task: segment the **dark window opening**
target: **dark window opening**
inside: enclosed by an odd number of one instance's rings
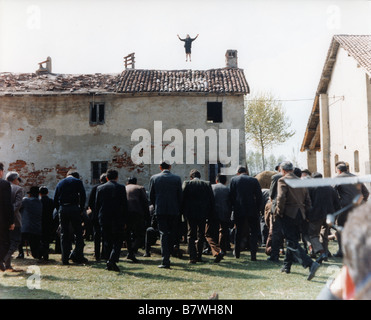
[[[104,124],[105,118],[105,104],[103,103],[90,103],[90,124]]]
[[[207,102],[207,122],[210,123],[219,123],[223,122],[222,106],[222,102]]]
[[[108,163],[107,161],[95,161],[91,162],[92,180],[92,184],[98,184],[100,181],[100,176],[107,171]]]

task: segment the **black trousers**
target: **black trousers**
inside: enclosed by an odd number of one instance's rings
[[[2,262],[8,252],[10,244],[9,233],[9,226],[3,227],[1,224],[0,227],[0,262]]]
[[[67,263],[71,255],[75,261],[83,260],[83,253],[84,243],[83,238],[82,217],[80,212],[80,208],[76,205],[69,205],[67,206],[61,206],[59,209],[59,214],[61,230],[61,242],[62,262]],[[71,254],[72,241],[72,237],[70,233],[70,226],[72,226],[72,230],[75,237],[75,248]]]
[[[112,228],[111,226],[102,226],[101,231],[103,242],[103,251],[106,255],[102,257],[105,259],[109,262],[117,263],[119,260],[120,254],[124,239],[125,233],[124,235],[124,230],[121,231],[116,228]]]
[[[244,234],[244,230],[246,231],[246,235],[248,235],[249,239],[249,245],[251,253],[256,253],[258,249],[258,244],[259,238],[261,234],[260,229],[260,221],[258,215],[253,215],[255,216],[235,217],[234,221],[235,225],[235,236],[234,240],[235,246],[235,253],[236,257],[239,257],[241,250],[241,242],[243,238]]]
[[[41,259],[42,255],[41,244],[41,235],[34,234],[30,233],[22,233],[22,238],[29,244],[31,252],[32,257],[36,259]]]
[[[270,256],[274,259],[279,259],[279,252],[281,247],[283,247],[283,240],[284,240],[282,224],[282,219],[279,217],[275,217],[272,221],[272,225],[271,244],[271,252]]]
[[[309,267],[313,261],[306,253],[299,243],[300,237],[300,229],[303,220],[302,216],[299,211],[295,218],[291,218],[285,215],[281,218],[283,233],[286,240],[286,249],[284,261],[284,267],[289,270],[290,270],[292,263],[296,261],[298,262],[305,268]]]
[[[162,262],[163,265],[170,265],[170,256],[172,252],[173,248],[176,243],[176,237],[178,233],[179,217],[178,215],[157,215],[157,219],[158,227],[160,235],[161,246]]]
[[[197,260],[197,258],[201,258],[203,249],[203,247],[205,240],[205,236],[206,218],[202,219],[189,219],[188,217],[187,221],[188,225],[188,232],[187,236],[188,246],[188,250],[190,258],[190,260]],[[197,240],[197,244],[196,246],[196,242]]]

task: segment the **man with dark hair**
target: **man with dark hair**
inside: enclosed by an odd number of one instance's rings
[[[341,185],[336,185],[335,189],[339,197],[341,207],[343,208],[352,203],[355,198],[359,195],[363,196],[362,195],[362,185],[360,184],[356,185],[352,184],[345,184]],[[351,177],[355,175],[349,173],[347,165],[343,162],[339,162],[339,163],[336,167],[337,173],[337,177]],[[345,227],[344,226],[347,220],[348,215],[350,211],[350,209],[342,213],[337,217],[336,224],[341,227]],[[341,243],[342,239],[340,231],[336,231],[336,237],[338,241],[338,251],[333,255],[336,257],[341,257],[343,256]]]
[[[234,253],[236,258],[239,258],[241,250],[242,231],[245,225],[249,233],[251,261],[256,261],[256,255],[258,248],[258,244],[260,232],[260,210],[263,200],[261,187],[257,179],[249,176],[246,167],[240,166],[237,170],[237,175],[232,178],[230,182],[230,190],[234,219],[235,228]]]
[[[203,245],[206,239],[205,236],[206,221],[210,219],[207,229],[207,239],[214,257],[216,258],[216,263],[221,260],[220,248],[218,242],[212,234],[212,221],[214,218],[214,197],[210,183],[201,179],[201,175],[199,171],[193,168],[190,172],[190,180],[184,182],[182,187],[183,191],[182,207],[182,211],[187,221],[188,227],[188,232],[187,236],[188,240],[188,248],[190,263],[202,262],[202,257]]]
[[[231,225],[231,218],[232,208],[229,188],[226,186],[227,180],[227,175],[218,174],[216,178],[216,184],[212,184],[212,188],[214,196],[215,204],[215,214],[218,220],[220,228],[219,229],[219,244],[223,255],[225,255],[228,250],[230,250],[230,238],[229,233]]]
[[[54,205],[59,214],[61,233],[62,264],[69,265],[69,259],[76,263],[83,263],[88,260],[84,257],[83,249],[84,247],[82,221],[82,215],[85,208],[86,194],[85,189],[81,180],[79,174],[76,170],[69,170],[67,173],[67,177],[62,180],[57,184],[54,197]],[[72,239],[69,230],[71,224],[75,237],[75,249],[70,253],[72,245],[71,240]]]
[[[283,233],[286,240],[286,250],[284,262],[284,265],[281,271],[290,274],[292,262],[297,261],[305,268],[309,268],[309,274],[307,280],[311,280],[314,276],[320,264],[310,258],[306,253],[299,243],[300,227],[302,225],[302,221],[306,219],[306,214],[311,207],[311,202],[308,189],[304,188],[292,188],[287,185],[285,179],[301,179],[294,174],[294,169],[292,163],[288,161],[281,163],[281,168],[283,176],[278,181],[277,192],[277,202],[276,213],[279,218],[281,218]]]
[[[100,183],[92,188],[88,201],[88,208],[87,212],[92,224],[93,229],[94,251],[94,256],[96,261],[100,261],[101,257],[106,260],[108,260],[108,254],[103,251],[101,247],[102,242],[102,238],[101,229],[98,218],[98,214],[95,209],[95,205],[97,188],[101,185],[105,184],[107,181],[107,174],[103,173],[100,177]]]
[[[3,261],[9,250],[10,244],[10,236],[9,231],[13,231],[15,227],[14,220],[14,209],[12,205],[11,198],[11,186],[10,182],[3,179],[4,171],[4,167],[3,163],[0,163],[0,270],[5,272],[5,267]]]
[[[165,161],[160,164],[161,173],[153,175],[150,179],[149,185],[150,203],[154,206],[154,210],[157,221],[160,234],[162,258],[162,264],[158,266],[161,268],[170,268],[170,256],[176,241],[177,230],[179,222],[181,201],[182,197],[182,185],[180,177],[170,172],[171,166],[168,162]]]
[[[137,180],[134,176],[127,179],[126,189],[128,205],[128,218],[126,232],[126,237],[128,252],[127,258],[135,262],[139,262],[135,256],[136,253],[139,247],[143,245],[145,237],[146,227],[150,223],[149,204],[145,188],[142,186],[137,184]]]
[[[326,222],[327,214],[331,214],[340,209],[340,204],[338,196],[336,192],[332,186],[322,186],[318,187],[309,188],[309,192],[312,204],[311,209],[307,212],[306,217],[308,221],[308,234],[314,255],[320,254],[316,262],[322,263],[323,260],[327,261],[329,255],[328,246],[329,227]],[[322,173],[314,172],[311,177],[317,179],[322,179]]]
[[[119,261],[120,253],[125,234],[125,226],[127,222],[128,208],[126,189],[124,185],[118,183],[118,171],[110,168],[107,172],[107,178],[108,182],[99,186],[97,189],[95,210],[98,215],[99,223],[101,227],[103,242],[104,252],[108,253],[109,255],[106,265],[107,270],[120,272],[120,270],[116,263]]]

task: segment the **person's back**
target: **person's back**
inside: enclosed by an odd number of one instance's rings
[[[244,217],[242,216],[258,215],[259,211],[262,201],[262,195],[261,188],[259,184],[258,180],[245,174],[241,174],[232,178],[230,184],[230,188],[231,196],[235,217],[239,216]]]
[[[218,184],[213,184],[212,187],[213,192],[215,201],[215,211],[217,218],[218,216],[219,221],[222,221],[229,222],[231,217],[231,205],[230,192],[229,188],[225,185],[221,183],[216,183]]]
[[[22,222],[21,233],[29,233],[34,234],[41,235],[42,231],[42,202],[36,197],[25,197],[22,202],[22,206],[20,210],[22,218]]]
[[[151,203],[154,204],[155,210],[155,215],[178,215],[180,211],[180,204],[182,193],[182,189],[181,180],[179,176],[172,174],[169,170],[165,170],[151,177],[150,184],[150,195]]]
[[[96,207],[98,214],[99,221],[101,225],[108,225],[114,222],[123,225],[125,221],[125,217],[127,206],[126,193],[125,186],[118,183],[114,181],[109,181],[102,185],[97,188],[97,194]]]
[[[145,215],[149,215],[149,207],[146,192],[144,187],[140,185],[134,184],[127,184],[126,187],[127,198],[128,204],[128,211],[130,212],[137,213],[143,216]]]
[[[211,186],[209,182],[202,180],[198,178],[194,178],[191,180],[185,181],[183,187],[183,211],[186,218],[196,218],[201,219],[209,217],[212,213],[213,205],[213,196]]]

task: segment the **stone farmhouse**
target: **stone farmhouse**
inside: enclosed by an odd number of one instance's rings
[[[56,185],[71,167],[79,171],[87,191],[98,182],[100,174],[110,168],[118,169],[121,183],[125,183],[127,177],[136,176],[139,183],[147,186],[150,176],[159,172],[159,163],[167,157],[172,164],[172,171],[187,180],[192,167],[199,169],[204,179],[213,181],[216,173],[225,168],[245,163],[244,112],[244,95],[249,94],[249,87],[242,69],[237,67],[237,50],[227,50],[226,55],[226,67],[209,70],[143,70],[134,68],[134,63],[119,74],[53,74],[50,56],[35,73],[0,73],[0,161],[4,163],[6,171],[14,170],[20,173],[24,187],[45,185],[53,192]],[[228,157],[236,153],[237,161],[228,163]],[[221,138],[228,141],[227,150],[222,150],[226,146],[220,144]],[[220,141],[216,144],[210,144],[215,136]],[[136,149],[136,161],[131,157]],[[223,154],[224,165],[220,158]]]
[[[313,105],[300,151],[307,152],[308,170],[313,171],[320,171],[327,177],[336,176],[335,165],[338,161],[346,161],[349,165],[350,171],[358,175],[371,174],[371,45],[371,35],[335,35],[331,42],[318,86]]]

